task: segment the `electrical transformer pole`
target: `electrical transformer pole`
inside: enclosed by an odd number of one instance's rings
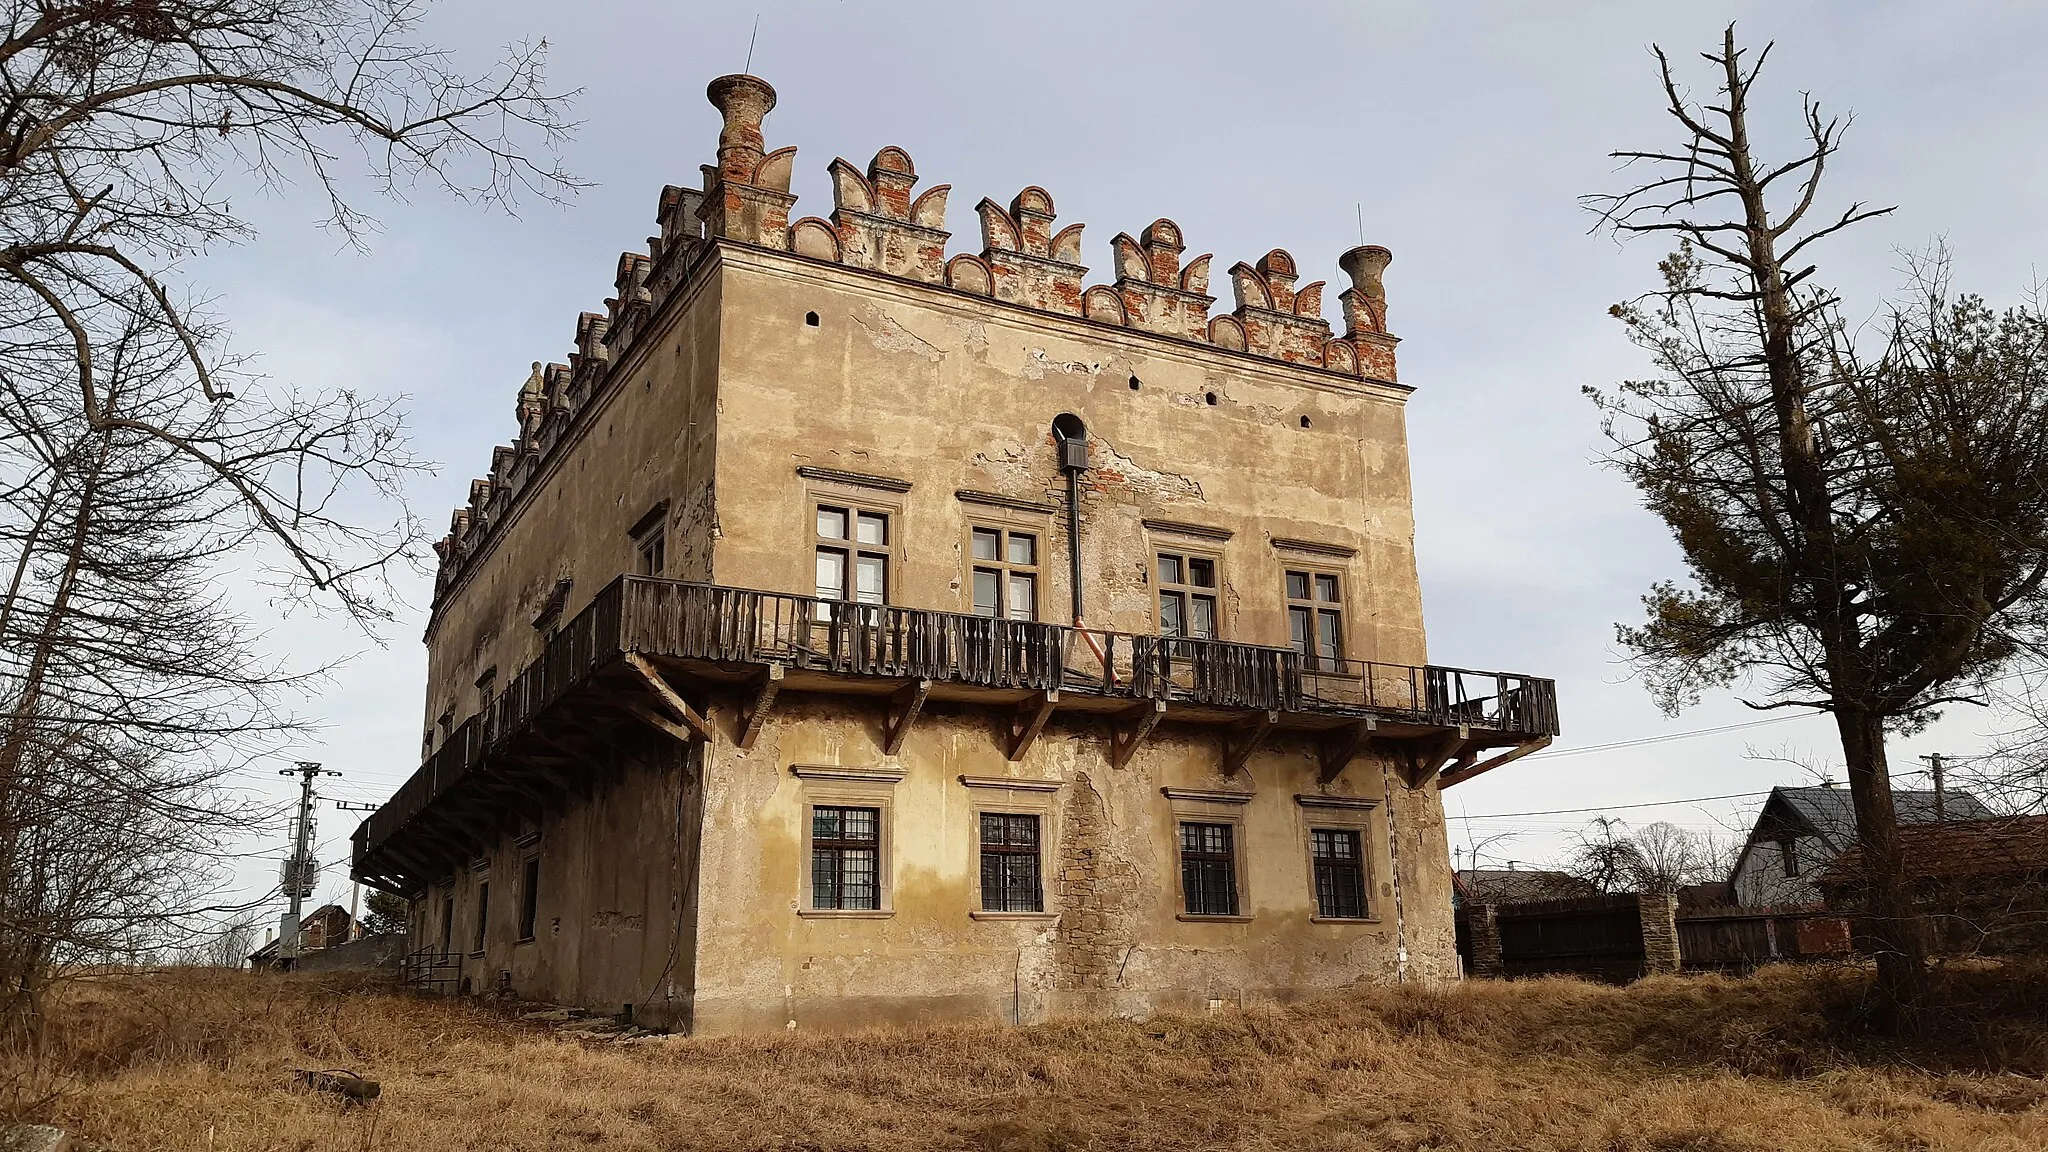
[[[301,952],[302,900],[310,891],[318,866],[312,858],[312,812],[314,779],[320,775],[339,776],[339,772],[325,771],[318,762],[297,762],[293,768],[279,770],[280,775],[299,775],[301,792],[294,824],[292,853],[285,863],[281,882],[289,901],[289,910],[280,922],[278,955],[286,967],[293,966]]]

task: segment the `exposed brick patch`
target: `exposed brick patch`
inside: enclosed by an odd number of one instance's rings
[[[1125,959],[1136,940],[1133,912],[1136,902],[1136,876],[1129,864],[1114,855],[1104,802],[1085,771],[1074,778],[1062,816],[1061,847],[1055,884],[1055,909],[1059,914],[1054,950],[1054,987],[1061,989],[1104,989],[1116,986]]]

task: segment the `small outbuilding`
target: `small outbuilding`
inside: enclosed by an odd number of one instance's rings
[[[1949,953],[1998,953],[2033,952],[2048,949],[2048,814],[1914,825],[1900,828],[1901,853],[1930,948]],[[1832,909],[1861,909],[1865,892],[1861,849],[1853,847],[1836,859],[1815,881]]]

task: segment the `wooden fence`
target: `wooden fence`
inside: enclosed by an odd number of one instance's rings
[[[1675,900],[1667,894],[1620,894],[1579,899],[1516,904],[1462,906],[1457,915],[1458,947],[1467,972],[1475,976],[1510,978],[1561,973],[1620,983],[1654,971],[1701,970],[1746,971],[1765,963],[1839,956],[1850,952],[1849,921],[1839,914],[1809,908],[1731,908],[1676,912]]]

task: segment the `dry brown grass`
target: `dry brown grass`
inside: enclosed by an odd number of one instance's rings
[[[622,1045],[576,1040],[472,1006],[407,997],[355,979],[190,973],[114,977],[74,986],[52,1018],[53,1044],[33,1076],[11,1062],[18,1099],[54,1078],[61,1091],[38,1115],[119,1150],[426,1149],[979,1149],[1013,1152],[1095,1149],[1577,1149],[1714,1152],[1752,1149],[2048,1149],[2048,973],[2005,969],[1951,974],[1933,1040],[1897,1047],[1855,1038],[1861,973],[1776,970],[1749,979],[1657,978],[1623,989],[1559,980],[1461,986],[1440,991],[1365,989],[1313,1004],[1144,1022],[1103,1022]],[[343,1067],[383,1081],[381,1104],[355,1110],[290,1087],[291,1067]]]

